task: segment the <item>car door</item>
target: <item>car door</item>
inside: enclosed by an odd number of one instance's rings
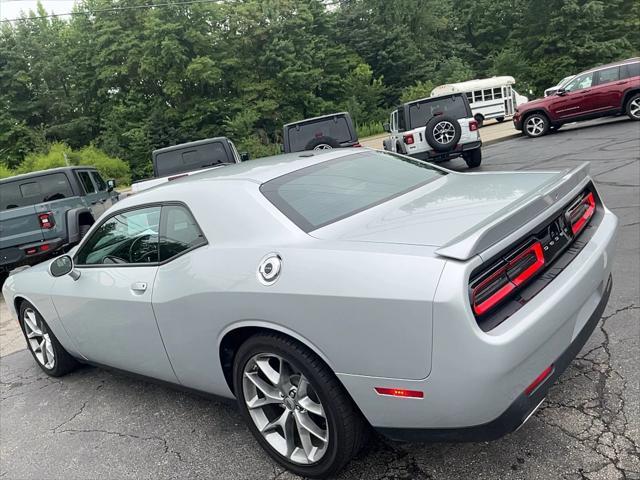
[[[390,118],[390,131],[391,145],[391,151],[397,152],[397,143],[399,139],[398,124],[398,111],[396,110],[391,113]]]
[[[588,114],[593,111],[594,107],[592,101],[589,97],[593,82],[593,72],[589,72],[578,76],[566,85],[564,94],[556,95],[553,101],[549,105],[549,109],[553,116],[558,119],[566,119]]]
[[[103,212],[113,205],[113,197],[109,191],[107,184],[101,176],[98,171],[91,171],[90,174],[94,184],[97,190],[98,198],[98,202],[102,203]]]
[[[52,290],[52,300],[66,330],[76,343],[80,353],[93,362],[172,382],[176,380],[161,339],[151,302],[154,280],[158,270],[159,247],[158,238],[161,207],[157,205],[133,208],[110,216],[102,222],[80,246],[74,258],[75,268],[81,275],[76,281],[70,275],[57,278]]]
[[[83,190],[85,200],[92,212],[95,219],[97,219],[105,210],[104,204],[105,200],[104,196],[99,192],[91,177],[91,172],[88,170],[76,170],[76,174],[79,180]]]
[[[620,67],[617,66],[604,69],[595,72],[594,83],[591,94],[594,111],[609,111],[620,107],[624,89],[620,86],[626,82],[620,80]]]

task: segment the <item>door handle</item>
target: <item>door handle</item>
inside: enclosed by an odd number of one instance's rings
[[[131,291],[135,293],[140,294],[145,292],[147,288],[147,283],[145,282],[136,282],[131,285]]]

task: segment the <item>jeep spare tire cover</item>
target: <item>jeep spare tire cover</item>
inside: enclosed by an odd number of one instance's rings
[[[459,142],[461,135],[461,127],[458,121],[454,117],[443,115],[439,115],[432,118],[427,124],[425,128],[425,137],[428,143],[434,150],[443,152],[453,149]]]
[[[315,138],[309,141],[305,147],[305,150],[323,150],[327,149],[340,148],[340,144],[333,138],[325,136]]]

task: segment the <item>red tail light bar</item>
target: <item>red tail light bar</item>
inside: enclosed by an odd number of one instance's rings
[[[477,121],[473,120],[469,122],[469,129],[470,131],[474,131],[478,130],[478,125]]]
[[[482,315],[494,307],[513,291],[532,277],[544,266],[545,262],[542,245],[539,241],[535,241],[507,262],[472,289],[472,304],[475,315]]]
[[[570,208],[567,213],[567,218],[571,224],[572,232],[574,236],[580,233],[594,213],[596,208],[595,199],[593,192],[590,192],[582,198],[578,203],[578,204]]]
[[[574,238],[582,231],[593,216],[596,210],[595,192],[587,190],[559,217],[523,245],[515,249],[512,254],[508,253],[470,282],[470,298],[473,311],[476,316],[483,315],[495,307],[513,292],[521,287],[546,267],[547,263],[553,260],[559,246],[568,245],[571,240],[568,236],[562,237],[563,231],[570,227]],[[564,243],[558,243],[558,238],[565,238]],[[546,251],[548,258],[544,259]]]

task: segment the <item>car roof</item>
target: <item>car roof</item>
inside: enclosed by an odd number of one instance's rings
[[[624,65],[630,63],[640,62],[640,57],[633,57],[628,59],[615,62],[603,65],[598,66],[581,72],[579,75],[592,72],[611,67],[619,66]]]
[[[215,137],[194,141],[170,146],[154,150],[151,155],[155,155],[160,153],[164,153],[176,150],[180,150],[186,148],[194,147],[220,141],[230,141],[227,137],[222,136],[218,137]]]
[[[22,180],[28,179],[34,177],[46,175],[50,174],[70,172],[76,170],[98,170],[93,166],[81,166],[75,166],[61,167],[37,171],[27,173],[4,178],[0,180],[0,184],[5,183]]]
[[[350,116],[349,112],[345,111],[309,118],[294,122],[289,123],[284,125],[283,128],[284,129],[291,126],[301,124],[308,123],[328,118],[332,118],[338,116]]]

